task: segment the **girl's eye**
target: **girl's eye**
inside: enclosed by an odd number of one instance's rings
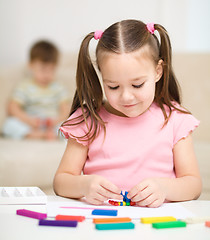
[[[140,88],[145,84],[143,83],[139,85],[131,85],[135,88]]]
[[[119,88],[119,86],[116,86],[114,87],[108,86],[110,88],[108,89],[115,90]]]

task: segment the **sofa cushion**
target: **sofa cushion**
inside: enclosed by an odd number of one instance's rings
[[[54,175],[56,171],[65,149],[66,144],[66,140],[55,141],[27,140],[15,140],[0,138],[0,186],[39,186],[40,188],[44,188],[52,186]]]

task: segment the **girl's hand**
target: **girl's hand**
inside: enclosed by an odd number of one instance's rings
[[[141,182],[132,188],[129,192],[127,196],[131,201],[136,202],[137,205],[143,207],[159,207],[165,201],[166,197],[166,192],[165,192],[163,187],[160,182],[157,178],[153,178],[149,179],[146,179]]]
[[[123,198],[121,194],[121,190],[116,186],[106,179],[100,176],[94,175],[88,175],[90,176],[85,176],[87,177],[85,185],[85,192],[84,194],[88,203],[98,205],[105,203],[103,202],[109,199],[115,199],[122,200]]]

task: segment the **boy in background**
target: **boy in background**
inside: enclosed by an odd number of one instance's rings
[[[31,71],[31,78],[23,81],[17,86],[12,95],[8,105],[8,113],[9,117],[7,118],[3,127],[3,134],[7,137],[18,139],[28,138],[35,139],[57,139],[57,126],[68,116],[69,108],[69,100],[67,92],[65,88],[57,82],[54,79],[59,56],[59,51],[53,44],[47,41],[39,41],[33,45],[30,51],[29,68]]]

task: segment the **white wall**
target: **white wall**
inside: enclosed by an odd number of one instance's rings
[[[210,0],[153,0],[106,0],[106,1],[92,0],[0,0],[0,66],[7,65],[11,65],[27,61],[28,50],[33,42],[41,38],[48,39],[56,43],[62,52],[74,52],[78,50],[81,41],[86,34],[97,29],[105,29],[111,24],[122,19],[133,18],[142,20],[145,22],[155,22],[164,25],[168,31],[170,35],[174,51],[184,52],[189,51],[206,51],[210,52],[210,33],[209,29],[210,17]]]

